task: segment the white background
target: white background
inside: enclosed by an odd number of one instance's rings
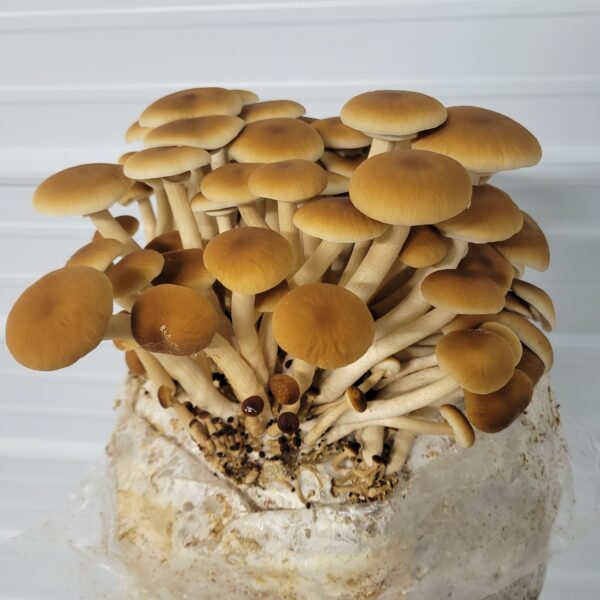
[[[304,103],[312,117],[335,115],[345,100],[360,91],[381,88],[411,89],[431,93],[447,104],[476,104],[503,112],[522,122],[539,137],[545,150],[542,164],[534,169],[495,177],[494,181],[540,222],[549,237],[554,260],[548,273],[528,272],[528,278],[546,288],[555,299],[560,324],[552,337],[557,356],[554,381],[563,412],[600,434],[600,284],[598,272],[600,257],[600,34],[600,3],[596,0],[376,0],[282,1],[218,0],[199,2],[180,0],[172,6],[163,0],[0,0],[0,317],[2,321],[19,292],[41,274],[59,265],[92,234],[85,220],[42,217],[32,212],[31,195],[36,184],[53,170],[92,160],[115,160],[125,149],[122,133],[151,99],[182,87],[213,84],[254,89],[265,99],[290,97]],[[27,372],[12,360],[2,342],[0,350],[0,537],[11,536],[35,521],[73,489],[86,464],[101,452],[112,425],[111,401],[125,372],[121,356],[108,344],[67,371],[48,374]],[[543,598],[585,600],[600,597],[600,527],[589,535],[553,564]]]

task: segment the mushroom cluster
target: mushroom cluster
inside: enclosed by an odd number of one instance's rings
[[[528,406],[535,385],[552,364],[552,348],[540,328],[550,331],[556,319],[551,299],[543,290],[521,279],[526,267],[545,271],[549,262],[548,243],[538,224],[503,191],[487,182],[494,173],[535,165],[542,156],[537,139],[513,119],[483,108],[460,106],[447,108],[430,96],[408,91],[374,91],[355,96],[344,105],[338,118],[310,119],[301,104],[286,99],[261,102],[252,91],[199,87],[171,94],[151,103],[126,133],[126,142],[143,142],[144,149],[124,154],[115,164],[82,164],[52,175],[35,190],[34,208],[46,214],[89,216],[98,232],[68,259],[65,266],[42,277],[20,296],[7,319],[6,340],[14,359],[34,370],[66,368],[105,340],[114,340],[133,376],[144,379],[151,401],[174,413],[214,470],[240,484],[267,486],[270,478],[293,483],[301,469],[328,464],[332,494],[359,501],[384,498],[393,488],[416,435],[446,436],[463,449],[473,445],[477,432],[495,433],[511,425]],[[133,216],[112,217],[110,207],[137,203],[147,244],[142,248],[134,238],[140,223]]]

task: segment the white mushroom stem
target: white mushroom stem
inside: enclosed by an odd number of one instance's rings
[[[339,280],[336,284],[344,288],[348,282],[364,259],[371,244],[371,240],[368,240],[355,243],[352,250],[351,254]]]
[[[435,334],[433,334],[424,339],[419,341],[418,344],[420,346],[436,346],[443,336],[443,334],[439,333]]]
[[[267,199],[265,201],[265,215],[264,219],[270,229],[279,232],[279,221],[277,200]]]
[[[300,233],[302,243],[305,263],[307,259],[308,260],[317,249],[320,243],[319,238],[310,235],[302,231]]]
[[[279,348],[277,343],[273,335],[272,324],[272,313],[263,313],[259,328],[259,341],[260,341],[268,373],[273,374],[276,368]]]
[[[346,245],[332,242],[322,240],[316,249],[297,272],[293,276],[289,281],[290,287],[296,287],[302,285],[319,281],[322,276],[340,254]]]
[[[353,363],[337,370],[327,372],[322,379],[320,393],[315,400],[314,404],[321,404],[330,402],[336,399],[366,372],[379,362],[439,330],[454,318],[456,314],[437,308],[424,315],[391,331],[386,335],[376,340],[363,356]]]
[[[104,210],[86,215],[91,219],[99,233],[105,238],[110,238],[115,239],[122,243],[124,247],[123,255],[142,249],[139,245],[127,232],[111,214],[108,210]]]
[[[299,231],[295,226],[293,221],[295,212],[295,204],[291,202],[278,201],[278,209],[279,231],[284,238],[289,242],[292,247],[294,259],[294,265],[293,272],[301,266],[303,259],[303,251]]]
[[[216,218],[217,227],[219,233],[223,233],[232,229],[233,225],[232,220],[232,213],[236,211],[233,210],[226,210],[222,211],[211,211],[207,212],[208,215]]]
[[[224,313],[218,297],[213,288],[212,287],[205,290],[197,290],[205,296],[211,303],[216,312],[219,319],[218,332],[231,342],[234,338],[234,333],[232,325],[230,321]]]
[[[174,392],[176,388],[175,384],[166,370],[158,360],[148,351],[138,347],[135,350],[136,355],[144,367],[149,380],[152,383],[153,393],[157,398],[158,390],[161,387],[166,387]]]
[[[361,430],[361,436],[362,444],[361,452],[366,464],[369,466],[373,466],[373,457],[382,454],[386,426],[376,425],[374,426],[368,426]]]
[[[375,390],[383,389],[395,381],[418,371],[432,367],[437,366],[437,357],[434,353],[427,356],[415,358],[403,364],[401,369],[398,373],[382,379],[374,386]]]
[[[269,226],[265,220],[261,215],[255,204],[239,204],[238,208],[240,215],[246,226],[251,227],[269,228]]]
[[[149,198],[142,198],[137,201],[144,230],[145,238],[147,242],[151,241],[155,237],[156,225],[156,218]]]
[[[413,345],[409,347],[400,351],[394,355],[398,360],[407,362],[416,358],[425,357],[432,355],[435,351],[435,347],[429,346]]]
[[[232,291],[232,300],[231,309],[233,329],[236,338],[239,345],[241,355],[256,372],[259,381],[264,387],[267,384],[269,375],[264,359],[256,330],[254,326],[254,296],[241,294]]]
[[[156,220],[157,218],[155,233],[156,236],[172,231],[174,229],[173,216],[166,194],[163,188],[154,187],[154,191],[156,199],[157,207]]]
[[[199,248],[203,248],[203,243],[187,196],[187,192],[184,184],[163,179],[165,189],[174,218],[182,240],[182,245],[184,249]]]
[[[131,341],[134,340],[131,329],[131,314],[117,314],[111,316],[108,326],[103,336],[104,340],[113,340],[117,339],[122,340],[127,340]]]
[[[395,381],[388,386],[382,389],[377,396],[377,400],[382,400],[392,398],[400,394],[411,391],[442,379],[446,375],[436,366],[424,369],[399,379]]]
[[[395,141],[387,140],[379,138],[373,138],[372,142],[370,147],[368,156],[369,158],[378,154],[391,151],[394,149]]]
[[[211,153],[211,168],[213,171],[219,168],[224,165],[228,163],[228,154],[227,147],[223,147]]]
[[[317,367],[309,363],[298,358],[295,358],[287,374],[294,379],[295,379],[299,387],[299,398],[296,403],[286,406],[286,411],[297,413],[301,406],[302,397],[311,386]]]
[[[405,464],[413,445],[416,433],[412,431],[404,429],[399,429],[394,435],[394,441],[391,449],[388,463],[386,466],[385,474],[389,476],[397,473]]]
[[[189,395],[194,404],[223,419],[236,415],[239,410],[239,405],[234,404],[222,395],[213,384],[212,379],[206,377],[199,365],[190,357],[174,356],[163,354],[154,354],[157,359],[175,380],[177,380]]]
[[[408,235],[410,228],[402,226],[393,226],[373,241],[364,258],[345,286],[350,291],[359,296],[363,301],[368,302],[395,261]]]

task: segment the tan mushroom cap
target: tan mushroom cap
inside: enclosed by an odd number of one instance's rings
[[[143,127],[136,121],[130,125],[125,134],[125,139],[126,143],[132,143],[140,141],[143,141],[144,137],[152,130],[148,127]]]
[[[144,146],[148,148],[166,146],[184,146],[214,150],[225,146],[233,140],[243,128],[245,124],[240,118],[229,115],[213,115],[174,121],[153,129],[144,137]]]
[[[262,120],[274,118],[296,118],[305,114],[306,110],[302,104],[291,100],[273,100],[258,102],[245,106],[242,110],[240,116],[246,123],[250,123]]]
[[[448,117],[445,123],[436,130],[423,133],[413,144],[414,148],[433,151],[450,156],[460,162],[469,172],[487,174],[536,165],[540,161],[542,153],[538,140],[523,126],[503,114],[477,107],[465,106],[448,107]]]
[[[119,256],[123,254],[124,250],[123,244],[117,240],[111,239],[100,238],[85,245],[75,252],[68,260],[65,265],[66,267],[81,266],[85,266],[94,268],[98,270],[103,271]]]
[[[125,193],[126,194],[117,201],[121,204],[125,206],[130,204],[131,202],[147,198],[153,193],[153,189],[145,183],[140,181],[136,181],[132,187]],[[120,217],[116,217],[117,220]]]
[[[84,266],[73,266],[52,271],[27,288],[16,301],[8,316],[6,324],[6,343],[13,357],[21,364],[30,369],[45,371],[60,369],[69,366],[91,351],[100,343],[107,328],[112,314],[112,288],[109,280],[105,274],[93,268]]]
[[[286,280],[284,280],[272,288],[256,295],[255,300],[255,310],[261,313],[272,313],[279,302],[290,290],[290,288]]]
[[[355,149],[365,147],[371,145],[371,138],[361,132],[346,125],[341,120],[338,116],[318,120],[312,123],[313,128],[318,132],[321,137],[326,148],[339,149]]]
[[[222,214],[228,214],[235,210],[235,203],[231,201],[222,203],[214,202],[205,197],[202,193],[198,193],[191,199],[190,205],[193,212],[218,212]]]
[[[545,368],[544,364],[536,354],[527,347],[523,347],[523,353],[521,359],[516,368],[525,373],[530,379],[534,387],[535,387],[545,372]]]
[[[317,283],[299,286],[286,295],[278,304],[273,314],[273,334],[277,342],[289,355],[325,369],[339,368],[351,363],[367,351],[374,339],[374,325],[372,316],[364,302],[353,293],[343,288],[330,284]]]
[[[148,106],[143,112],[139,120],[140,125],[144,127],[157,127],[173,121],[198,117],[214,115],[238,115],[242,108],[242,101],[239,95],[231,90],[215,87],[207,87],[205,88],[195,88],[179,91],[160,98]]]
[[[201,167],[210,164],[210,154],[201,148],[197,148],[173,146],[150,148],[138,152],[126,161],[124,168],[125,173],[131,178],[141,180],[148,180],[172,177]]]
[[[284,118],[276,118],[263,120],[248,124],[229,148],[229,155],[233,160],[243,163],[269,163],[294,159],[302,159],[314,162],[320,158],[324,151],[323,143],[319,135],[310,125],[296,119]]]
[[[549,295],[542,289],[528,282],[516,279],[512,283],[512,289],[516,296],[534,308],[539,312],[542,319],[542,325],[545,330],[550,331],[555,327],[556,319],[556,314],[553,302]]]
[[[294,219],[294,225],[303,232],[323,240],[338,243],[352,243],[369,240],[379,237],[389,226],[374,220],[359,211],[353,206],[348,197],[338,198],[319,198],[306,203],[295,212]]]
[[[439,407],[439,413],[450,426],[453,431],[455,440],[457,445],[463,448],[468,448],[472,447],[475,441],[475,435],[472,427],[468,420],[458,408],[449,404],[445,404]]]
[[[117,161],[119,165],[123,166],[127,159],[136,154],[136,151],[130,151],[124,153],[120,155]]]
[[[493,321],[483,322],[478,328],[490,331],[504,338],[507,342],[513,351],[515,368],[518,365],[522,358],[523,348],[520,340],[516,334],[507,326],[499,322]]]
[[[493,246],[486,244],[471,244],[466,255],[459,264],[458,271],[471,274],[484,276],[494,281],[505,293],[509,290],[513,280],[514,274],[514,270],[512,266]]]
[[[208,243],[204,252],[204,262],[208,270],[227,288],[240,294],[253,295],[267,290],[275,286],[288,276],[293,266],[293,255],[291,246],[279,233],[265,228],[246,227],[233,229],[219,234]]]
[[[339,174],[327,171],[326,173],[327,177],[327,186],[319,193],[324,196],[330,196],[343,194],[347,194],[349,190],[350,179]]]
[[[124,230],[131,236],[135,235],[139,229],[140,224],[138,219],[131,215],[120,215],[115,217],[115,219]],[[91,241],[97,241],[105,238],[99,231],[95,231]]]
[[[106,274],[110,280],[113,288],[113,297],[120,298],[136,292],[151,282],[161,272],[165,260],[162,254],[153,250],[146,249],[133,252],[126,255],[117,263],[109,266],[106,271]]]
[[[519,208],[505,192],[489,184],[474,186],[470,206],[453,218],[435,224],[446,236],[475,243],[495,242],[507,239],[519,232],[523,225],[523,217]]]
[[[399,137],[412,136],[419,132],[437,127],[446,121],[446,109],[439,101],[427,95],[416,92],[396,90],[380,90],[363,93],[352,98],[341,109],[341,121],[350,127],[374,136],[386,136]]]
[[[249,190],[258,197],[272,199],[285,202],[300,202],[317,196],[327,185],[327,174],[323,169],[313,162],[300,159],[294,159],[262,165],[255,169],[249,178],[248,183]]]
[[[243,204],[255,201],[259,198],[249,190],[248,182],[251,175],[259,165],[255,163],[230,163],[224,165],[209,173],[203,178],[200,188],[201,193],[210,201],[217,204],[233,205]]]
[[[152,352],[183,356],[189,356],[207,347],[216,333],[218,324],[218,316],[210,301],[197,292],[189,288],[169,284],[165,284],[150,288],[143,292],[133,305],[131,313],[131,323],[133,336],[141,347]]]
[[[521,230],[509,239],[495,243],[494,246],[505,258],[513,264],[525,265],[540,271],[544,271],[548,268],[550,260],[550,254],[548,242],[542,230],[532,217],[523,211],[523,226]]]
[[[504,338],[490,331],[479,329],[468,329],[451,332],[443,336],[436,346],[436,355],[440,369],[445,373],[451,376],[463,389],[480,394],[488,394],[497,390],[507,384],[514,372],[513,351]]]
[[[357,167],[366,160],[366,156],[343,157],[333,152],[325,151],[320,158],[320,162],[325,166],[328,171],[341,175],[350,179]]]
[[[448,251],[448,242],[439,234],[435,228],[428,226],[417,226],[411,228],[410,232],[399,254],[399,259],[405,264],[414,268],[422,268],[434,265],[441,261],[446,255]]]
[[[493,280],[481,275],[461,272],[450,269],[442,269],[429,274],[423,281],[421,285],[421,294],[426,301],[433,306],[457,313],[470,314],[481,314],[496,313],[504,308],[504,292]]]
[[[136,375],[145,375],[146,371],[143,365],[136,354],[135,350],[125,350],[125,361],[128,368],[130,372]]]
[[[436,223],[456,215],[469,206],[472,190],[469,175],[461,165],[453,160],[431,152],[408,150],[397,150],[376,155],[363,162],[356,170],[351,179],[349,192],[353,204],[362,212],[374,219],[394,225],[420,225]]]
[[[236,93],[240,97],[243,106],[247,106],[247,105],[255,103],[259,101],[259,96],[254,92],[249,90],[241,89],[235,89],[231,91]]]
[[[494,392],[482,395],[464,390],[465,407],[468,418],[475,428],[486,433],[495,433],[507,428],[519,417],[528,406],[533,394],[533,386],[529,377],[519,369],[515,369],[514,374],[506,385]]]
[[[215,280],[205,267],[203,257],[203,250],[199,249],[186,249],[184,250],[175,250],[166,252],[162,255],[164,259],[164,264],[159,275],[154,278],[152,282],[155,286],[166,283],[197,289],[205,289],[211,287]]]
[[[174,250],[179,250],[183,249],[181,238],[178,231],[171,231],[158,235],[145,246],[145,249],[152,250],[162,253],[168,252]]]
[[[51,175],[40,184],[34,194],[33,201],[34,209],[43,214],[64,216],[69,215],[87,215],[107,209],[122,197],[135,182],[124,175],[122,166],[116,164],[100,163],[93,163],[72,167]]]

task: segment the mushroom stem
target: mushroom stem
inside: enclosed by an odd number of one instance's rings
[[[363,260],[371,244],[371,240],[366,240],[354,244],[351,254],[339,280],[336,284],[344,288],[355,272],[356,270]]]
[[[232,222],[230,213],[224,214],[220,214],[210,215],[211,216],[215,216],[217,224],[218,232],[223,233],[232,229]]]
[[[272,324],[272,313],[264,313],[259,327],[259,339],[261,343],[263,354],[267,368],[268,374],[273,374],[276,368],[279,348],[273,335]]]
[[[385,426],[377,425],[369,426],[361,430],[362,449],[361,449],[363,458],[368,466],[373,466],[373,457],[377,455],[381,455],[383,448],[385,433]]]
[[[317,249],[320,243],[319,238],[313,236],[301,231],[300,234],[302,242],[304,259],[306,265],[306,262],[312,255]]]
[[[392,398],[402,393],[408,392],[439,380],[445,376],[443,372],[436,365],[416,372],[403,378],[398,379],[385,388],[378,394],[377,398],[381,400]]]
[[[295,205],[290,202],[278,201],[278,213],[279,231],[284,238],[291,244],[294,258],[294,266],[292,271],[296,271],[300,266],[303,259],[303,251],[299,231],[295,226],[293,221],[295,212]]]
[[[154,354],[157,359],[176,381],[177,380],[191,397],[194,404],[223,419],[233,416],[237,413],[237,406],[223,396],[214,386],[211,379],[206,377],[200,366],[190,357]]]
[[[298,384],[299,388],[299,395],[301,399],[303,395],[311,386],[317,367],[309,363],[298,358],[295,358],[289,371],[288,375],[294,378]]]
[[[156,220],[150,200],[147,198],[142,198],[137,201],[143,226],[144,228],[145,238],[147,242],[151,241],[155,237],[156,225]]]
[[[227,147],[225,146],[211,153],[211,168],[213,171],[221,167],[226,164],[227,164],[228,160],[228,156]]]
[[[319,281],[322,276],[339,255],[344,248],[344,244],[336,243],[322,240],[316,249],[297,272],[293,276],[289,281],[291,287],[296,287],[302,285]]]
[[[88,215],[94,224],[99,233],[105,238],[110,238],[115,239],[123,244],[124,248],[124,255],[142,249],[137,243],[125,230],[111,214],[108,210],[102,210]]]
[[[104,334],[104,340],[113,340],[117,339],[130,341],[134,340],[131,329],[131,315],[127,313],[128,314],[120,314],[112,315],[107,328]]]
[[[384,336],[376,340],[365,354],[353,363],[342,368],[326,373],[322,380],[320,393],[313,403],[318,404],[331,402],[337,398],[369,369],[386,358],[395,354],[427,336],[438,331],[453,319],[456,314],[437,308],[424,315],[391,331]]]
[[[154,190],[157,206],[157,220],[155,232],[156,236],[172,231],[174,229],[173,216],[164,188],[155,187]]]
[[[391,151],[394,149],[395,141],[387,140],[379,138],[373,138],[372,142],[370,147],[368,156],[369,158],[378,154]]]
[[[149,380],[153,387],[154,394],[157,395],[160,387],[165,387],[174,392],[176,388],[172,379],[166,370],[156,358],[151,353],[144,349],[139,347],[135,349],[135,353],[145,369]]]
[[[394,439],[385,473],[388,476],[397,473],[404,465],[412,448],[416,433],[406,429],[400,429],[394,434]]]
[[[277,200],[267,199],[265,201],[266,210],[265,208],[265,221],[270,229],[279,232],[279,222]]]
[[[373,241],[363,260],[349,280],[345,287],[360,297],[364,302],[368,302],[395,261],[408,235],[410,228],[402,226],[393,226]]]
[[[182,240],[182,245],[184,249],[195,248],[203,248],[203,243],[189,202],[187,196],[187,192],[184,184],[163,179],[165,189],[174,218]]]
[[[434,353],[427,356],[419,357],[406,362],[398,373],[382,379],[374,386],[375,390],[383,389],[392,383],[408,375],[427,368],[437,366],[437,357]]]
[[[246,226],[250,227],[254,227],[269,228],[269,226],[265,220],[260,214],[255,204],[243,204],[238,206],[239,213]]]
[[[233,329],[239,345],[241,355],[256,372],[260,383],[263,387],[267,384],[269,376],[260,345],[257,333],[254,327],[254,296],[241,294],[232,291],[232,301],[231,308]]]

